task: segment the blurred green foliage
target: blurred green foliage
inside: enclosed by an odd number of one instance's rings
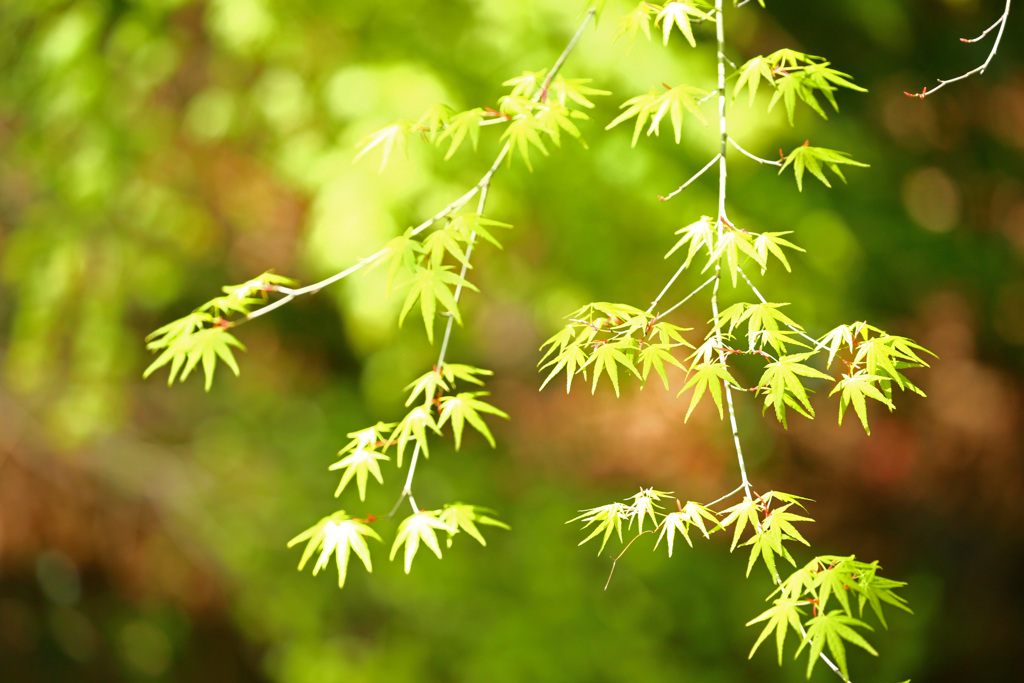
[[[746,659],[768,579],[742,580],[743,562],[720,543],[673,557],[635,551],[620,565],[608,593],[601,593],[609,562],[577,548],[578,534],[562,522],[584,509],[651,484],[693,498],[732,489],[731,462],[714,422],[702,422],[718,468],[690,478],[629,452],[608,454],[583,416],[597,410],[620,430],[629,430],[631,391],[617,404],[565,401],[535,405],[537,347],[570,309],[592,300],[648,302],[675,268],[661,259],[676,229],[713,210],[716,194],[710,178],[668,204],[657,202],[715,154],[713,131],[689,127],[677,148],[665,135],[630,146],[629,130],[603,131],[620,102],[663,81],[701,83],[715,68],[710,50],[611,45],[614,21],[588,32],[564,73],[614,92],[581,127],[589,151],[569,140],[531,173],[517,164],[496,176],[489,216],[515,225],[503,252],[483,249],[474,272],[482,294],[467,299],[466,327],[454,336],[456,360],[492,368],[501,376],[492,396],[513,422],[495,427],[499,451],[470,434],[459,454],[440,445],[418,477],[429,505],[462,498],[497,510],[513,531],[491,534],[487,548],[465,543],[403,575],[400,563],[380,563],[372,577],[353,569],[341,594],[332,579],[297,573],[287,539],[332,510],[336,477],[326,471],[350,431],[400,414],[402,388],[434,360],[421,328],[395,326],[402,297],[385,298],[384,270],[353,278],[240,329],[242,376],[221,375],[208,396],[197,379],[169,391],[161,382],[142,383],[144,335],[235,283],[269,269],[309,283],[340,270],[442,207],[477,180],[497,151],[495,139],[445,162],[429,145],[415,145],[378,175],[375,158],[353,165],[354,144],[370,131],[443,100],[458,109],[494,103],[503,80],[551,64],[582,15],[578,2],[305,0],[0,0],[0,350],[5,458],[85,469],[119,497],[149,501],[169,535],[225,586],[227,627],[258,646],[237,671],[277,681],[446,681],[803,680],[802,666],[777,668],[772,651]],[[962,48],[956,38],[989,25],[993,2],[838,0],[749,6],[730,14],[736,62],[790,44],[823,56],[869,89],[870,95],[843,99],[827,128],[805,111],[791,133],[780,107],[766,117],[737,100],[731,126],[745,147],[767,156],[805,141],[845,150],[872,166],[831,191],[811,183],[798,195],[790,180],[741,161],[731,166],[731,216],[758,231],[794,230],[793,276],[768,277],[775,300],[790,301],[809,329],[869,317],[886,329],[928,330],[941,311],[971,311],[955,320],[1004,385],[1020,388],[1024,335],[1024,177],[1020,41],[1007,39],[990,72],[920,103],[901,94],[980,63],[983,48]],[[976,524],[1000,504],[1002,487],[977,509],[938,456],[881,493],[864,484],[821,483],[839,471],[860,482],[858,460],[833,470],[807,459],[813,448],[763,427],[753,406],[739,416],[751,426],[758,477],[794,480],[838,511],[813,542],[869,545],[892,577],[907,579],[915,618],[894,618],[879,663],[850,653],[857,680],[962,680],[982,669],[987,680],[1006,680],[1022,608],[1018,594],[1000,595],[1020,554],[1019,534]],[[37,608],[46,647],[0,650],[0,665],[27,680],[86,680],[101,668],[129,680],[203,680],[213,669],[185,667],[211,618],[159,600],[117,602],[118,586],[93,581],[75,594],[75,564],[52,550],[0,569],[4,616]],[[540,409],[564,417],[574,438],[555,444],[530,430]],[[400,479],[385,467],[385,489],[370,487],[367,506],[387,512]],[[942,420],[913,408],[905,428],[922,444]],[[1019,445],[994,473],[1008,487],[1019,480]],[[969,562],[972,556],[999,560],[990,571]],[[837,519],[854,508],[872,510],[856,521]],[[691,458],[679,445],[657,458]],[[1011,436],[1018,421],[1002,401]]]

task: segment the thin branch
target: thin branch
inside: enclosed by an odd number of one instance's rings
[[[677,189],[671,193],[665,196],[659,195],[658,199],[661,201],[666,201],[672,198],[678,194],[713,166],[715,162],[719,160],[720,155],[716,155],[710,162]]]
[[[594,17],[596,13],[596,8],[591,8],[587,12],[583,21],[572,38],[554,64],[551,68],[545,80],[542,88],[540,92],[539,101],[544,103],[547,97],[548,89],[554,77],[560,70],[580,39],[589,23]]]
[[[618,555],[612,559],[612,565],[603,590],[607,591],[610,582],[618,561],[623,557],[625,553],[637,539],[646,534],[652,534],[658,531],[662,527],[660,525],[651,530],[639,532],[634,538],[630,540]]]
[[[706,504],[704,507],[710,508],[712,506],[732,496],[741,490],[744,490],[742,485],[728,493],[711,502]]]
[[[712,276],[683,299],[665,311],[658,313],[657,317],[662,318],[673,312],[706,287],[714,281],[716,277]]]
[[[1001,16],[988,28],[977,37],[972,39],[960,38],[961,42],[970,43],[976,42],[987,36],[991,31],[998,27],[998,31],[989,54],[983,64],[957,77],[945,80],[937,78],[939,85],[932,89],[925,88],[917,93],[904,92],[908,96],[922,99],[933,94],[945,86],[965,79],[976,74],[983,74],[997,53],[1007,22],[1012,0],[1006,0],[1005,8]]]
[[[751,153],[738,144],[733,138],[729,137],[728,142],[736,149],[749,158],[761,164],[766,164],[778,166],[782,165],[783,161],[765,159],[757,156]]]

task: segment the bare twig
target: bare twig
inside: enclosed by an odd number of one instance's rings
[[[908,96],[922,99],[933,94],[948,84],[963,80],[977,74],[983,74],[997,53],[1007,22],[1012,0],[1006,0],[1006,4],[1003,12],[995,22],[974,39],[960,38],[961,42],[968,43],[974,43],[984,38],[992,31],[998,27],[995,39],[989,54],[985,61],[979,66],[959,76],[946,80],[938,79],[939,85],[930,90],[927,87],[916,93],[904,92]]]
[[[673,192],[665,196],[660,196],[657,198],[661,201],[666,201],[672,198],[678,194],[713,166],[715,162],[719,160],[720,155],[716,155],[711,161]]]
[[[729,137],[728,142],[736,149],[749,158],[761,164],[766,164],[778,166],[782,165],[783,161],[765,159],[757,156],[751,153],[738,144],[733,138]]]

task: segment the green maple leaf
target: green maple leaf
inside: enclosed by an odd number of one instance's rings
[[[813,355],[811,352],[786,356],[777,361],[766,364],[764,373],[758,382],[760,391],[765,394],[765,407],[772,405],[775,410],[776,417],[783,426],[787,426],[785,406],[790,405],[806,416],[813,417],[814,412],[800,378],[804,377],[831,380],[830,376],[802,363],[806,359]],[[794,400],[799,403],[794,406]]]
[[[692,31],[691,22],[694,19],[713,22],[715,19],[711,14],[703,12],[689,3],[683,2],[667,2],[658,14],[655,23],[661,23],[663,32],[663,44],[667,45],[673,26],[677,27],[691,46],[695,48],[696,42]]]
[[[641,374],[636,368],[630,355],[635,351],[635,346],[631,346],[634,342],[627,340],[605,343],[596,348],[588,360],[586,367],[593,366],[593,372],[592,393],[594,393],[602,372],[606,373],[613,386],[616,396],[619,396],[618,364],[632,372],[638,379],[642,379]]]
[[[441,522],[450,528],[465,532],[478,541],[482,546],[486,546],[486,542],[477,525],[478,524],[510,530],[508,525],[490,516],[495,512],[487,508],[459,503],[444,506],[439,518]],[[451,547],[455,534],[449,534],[446,543],[447,547]]]
[[[685,368],[671,353],[672,345],[665,343],[659,344],[647,344],[639,351],[639,359],[642,363],[641,376],[642,380],[646,382],[652,366],[662,380],[666,390],[670,389],[665,370],[665,363],[673,365],[681,369]]]
[[[688,420],[690,415],[707,390],[712,397],[718,410],[720,419],[724,418],[722,402],[722,389],[721,382],[726,382],[738,388],[738,384],[729,372],[728,366],[724,363],[709,363],[695,367],[691,372],[692,376],[680,392],[680,395],[692,387],[694,391],[684,420]]]
[[[451,271],[451,266],[436,265],[428,268],[418,267],[415,274],[408,294],[399,315],[400,326],[418,299],[429,343],[433,343],[433,325],[438,303],[461,325],[461,316],[458,309],[458,303],[449,287],[466,288],[476,291],[480,291],[473,284]]]
[[[404,573],[409,574],[413,560],[421,543],[428,548],[440,559],[443,555],[435,532],[442,531],[452,534],[456,533],[457,529],[443,522],[439,518],[440,511],[421,511],[406,518],[400,523],[390,554],[390,561],[394,560],[400,548],[404,547]]]
[[[790,233],[791,231],[773,232],[761,233],[754,241],[753,245],[755,250],[760,256],[759,262],[767,264],[767,257],[769,253],[777,258],[783,265],[788,272],[791,272],[791,268],[785,253],[782,249],[783,246],[789,248],[802,252],[806,251],[781,237]],[[766,267],[762,267],[762,274],[766,271]]]
[[[870,434],[867,417],[866,399],[871,398],[886,405],[890,410],[894,410],[895,406],[874,384],[887,379],[877,375],[871,375],[864,370],[860,370],[851,375],[844,375],[829,394],[831,395],[841,391],[839,411],[839,424],[841,424],[843,416],[848,406],[852,404],[866,432]]]
[[[339,484],[334,495],[338,497],[350,481],[355,477],[361,501],[365,500],[365,495],[368,478],[371,474],[381,485],[383,482],[379,464],[379,460],[390,460],[387,456],[369,449],[357,447],[354,451],[329,467],[329,471],[344,470]]]
[[[449,147],[444,158],[446,160],[450,159],[468,136],[475,152],[478,146],[480,127],[487,113],[481,108],[474,108],[451,116],[446,127],[437,138],[436,142],[438,145],[445,140],[449,141]]]
[[[440,431],[430,412],[429,406],[419,406],[412,409],[398,425],[395,430],[392,443],[397,444],[397,465],[401,469],[404,450],[410,440],[414,440],[422,448],[424,455],[429,457],[428,442],[425,432],[428,428],[440,435]]]
[[[585,522],[583,529],[595,524],[594,530],[582,541],[577,545],[582,545],[598,535],[603,534],[602,542],[598,554],[602,552],[606,544],[613,532],[617,532],[620,542],[622,541],[622,521],[630,519],[633,513],[632,508],[621,503],[616,502],[611,504],[583,511],[581,515],[570,520],[566,523],[581,521]]]
[[[435,143],[439,135],[447,128],[455,112],[452,108],[445,104],[437,103],[428,108],[411,129],[425,133],[430,142]]]
[[[383,172],[392,152],[396,147],[404,150],[406,146],[407,136],[414,124],[407,120],[400,120],[372,133],[357,144],[359,150],[353,161],[357,161],[370,151],[378,147],[382,149],[382,157],[379,172]]]
[[[646,2],[640,2],[634,10],[624,15],[620,20],[613,38],[613,42],[617,42],[620,37],[627,36],[630,48],[634,41],[638,32],[642,32],[649,41],[651,38],[651,33],[650,29],[651,17],[654,12],[653,6]]]
[[[537,149],[545,156],[549,154],[540,136],[541,131],[550,134],[552,132],[540,121],[531,115],[523,115],[522,117],[512,120],[501,139],[508,141],[511,151],[519,155],[529,170],[533,170],[529,152],[531,146]],[[509,154],[509,164],[513,155]]]
[[[688,267],[695,255],[703,248],[707,248],[709,255],[714,253],[714,220],[708,216],[703,216],[698,220],[676,231],[675,234],[682,236],[679,240],[665,256],[666,259],[682,246],[689,244],[687,256],[683,268]]]
[[[735,524],[730,552],[734,551],[737,546],[743,531],[748,523],[755,529],[760,525],[759,509],[760,511],[759,501],[745,497],[741,502],[723,511],[726,516],[721,523],[722,528]]]
[[[371,538],[381,542],[380,536],[362,520],[349,517],[344,511],[340,511],[322,519],[316,524],[289,541],[288,548],[306,540],[306,545],[298,567],[301,571],[310,558],[319,550],[320,554],[313,568],[313,575],[327,567],[333,555],[336,559],[339,575],[339,588],[343,588],[347,574],[347,567],[351,552],[355,552],[368,572],[372,572],[372,565],[366,538]]]
[[[760,645],[774,632],[775,636],[779,664],[781,667],[786,636],[790,628],[799,633],[802,627],[801,622],[802,613],[799,607],[806,602],[797,598],[783,597],[773,602],[773,606],[746,624],[748,626],[767,621],[748,655],[748,659],[752,657]]]
[[[808,171],[822,182],[827,187],[832,187],[825,175],[823,167],[828,169],[834,173],[845,183],[845,179],[839,165],[848,165],[856,167],[868,167],[868,164],[853,160],[849,154],[840,151],[817,147],[811,147],[806,143],[794,149],[787,157],[779,170],[779,174],[792,165],[799,190],[802,191],[802,183],[804,172]]]
[[[461,445],[461,440],[465,421],[486,438],[493,449],[496,445],[494,438],[480,414],[485,413],[491,414],[508,419],[509,417],[506,413],[477,398],[481,396],[487,396],[489,392],[465,392],[452,396],[445,396],[440,401],[440,414],[438,420],[438,428],[443,427],[447,421],[451,421],[457,450]]]
[[[809,660],[806,674],[809,678],[822,650],[827,645],[831,656],[842,673],[844,680],[849,680],[844,641],[854,644],[872,654],[877,656],[877,651],[854,629],[859,628],[872,629],[869,625],[838,610],[834,610],[810,619],[807,623],[807,633],[797,650],[797,657],[805,646],[809,645]]]

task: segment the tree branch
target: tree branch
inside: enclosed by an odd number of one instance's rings
[[[1006,0],[1006,4],[1002,15],[989,27],[974,39],[960,38],[961,42],[974,43],[986,37],[990,32],[998,27],[998,31],[989,54],[983,64],[957,77],[945,80],[938,79],[939,85],[932,89],[925,88],[916,93],[905,92],[906,96],[922,99],[938,91],[945,86],[965,79],[976,74],[983,74],[996,54],[1006,26],[1012,0]]]

